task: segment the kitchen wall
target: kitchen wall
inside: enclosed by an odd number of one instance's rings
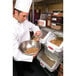
[[[58,9],[63,9],[63,3],[56,3],[58,4],[54,4],[48,5],[48,11],[51,11],[55,9],[55,10]]]
[[[41,11],[43,14],[46,10],[46,6],[45,5],[41,5],[37,6],[36,4],[35,9],[41,9]]]
[[[63,9],[63,3],[54,3],[56,4],[51,4],[47,6],[48,5],[38,5],[40,6],[36,5],[35,4],[35,9],[41,9],[41,11],[42,13],[48,10],[49,12],[55,9],[55,10],[58,9]]]

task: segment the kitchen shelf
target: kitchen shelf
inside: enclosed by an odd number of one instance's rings
[[[50,27],[40,27],[41,30],[44,30],[48,32],[55,32],[63,34],[63,31],[59,30],[55,30]]]
[[[63,17],[63,15],[53,15],[51,16],[59,17]]]

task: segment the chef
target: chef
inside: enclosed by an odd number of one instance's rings
[[[14,64],[16,65],[18,72],[18,76],[23,76],[22,71],[23,73],[23,69],[22,66],[26,66],[23,64],[28,64],[33,61],[33,58],[37,55],[31,56],[29,56],[24,54],[19,50],[19,46],[21,42],[25,41],[30,40],[30,31],[33,31],[34,32],[34,36],[38,36],[41,35],[41,32],[38,26],[35,26],[33,23],[29,22],[27,18],[28,18],[29,11],[32,3],[32,0],[16,0],[14,11],[13,15],[14,19],[13,17],[13,24],[11,32],[12,30],[11,34],[12,33],[11,37],[12,35],[11,39],[12,37],[11,41],[12,39],[12,48],[13,52]]]

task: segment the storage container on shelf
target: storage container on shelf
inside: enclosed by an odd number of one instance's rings
[[[40,64],[43,68],[47,68],[50,72],[52,72],[56,70],[60,63],[60,59],[59,61],[58,57],[53,56],[55,57],[47,55],[42,51],[41,51],[37,57],[38,61],[39,59]]]
[[[63,40],[60,45],[57,45],[51,42],[51,41],[56,39],[57,37],[55,36],[51,37],[50,35],[47,40],[47,41],[46,45],[49,51],[53,53],[56,52],[62,52],[63,50]],[[56,41],[57,41],[58,40],[56,40]]]
[[[52,15],[51,18],[51,28],[55,30],[60,30],[61,31],[62,30],[63,32],[63,18],[62,11],[58,10],[54,10]]]
[[[58,59],[60,62],[60,64],[63,60],[63,51],[61,52],[53,52],[55,53],[50,52],[46,46],[45,45],[45,49],[44,53],[49,56],[52,56],[53,59],[53,57],[56,58],[54,57],[58,58]]]
[[[63,29],[63,24],[60,24],[52,23],[51,28],[55,30],[57,30],[60,31],[58,30],[62,31]]]
[[[39,19],[38,22],[38,26],[42,27],[46,27],[46,20],[43,20]]]
[[[51,38],[55,35],[51,32],[49,32],[42,30],[41,29],[42,33],[42,34],[40,38],[40,43],[45,44],[46,44],[48,37],[51,36]]]
[[[63,13],[63,11],[59,9],[56,10],[55,8],[53,11],[53,15],[58,15],[62,13]]]
[[[46,25],[47,13],[43,13],[40,15],[40,19],[38,21],[38,26],[42,27],[46,27]]]

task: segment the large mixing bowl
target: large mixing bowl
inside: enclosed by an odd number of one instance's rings
[[[38,53],[41,48],[41,44],[40,43],[33,40],[25,41],[20,44],[19,49],[25,54],[27,54],[27,55],[34,55],[34,54]],[[36,52],[35,49],[36,49]],[[31,49],[33,49],[31,50]],[[31,52],[30,52],[31,51]]]

